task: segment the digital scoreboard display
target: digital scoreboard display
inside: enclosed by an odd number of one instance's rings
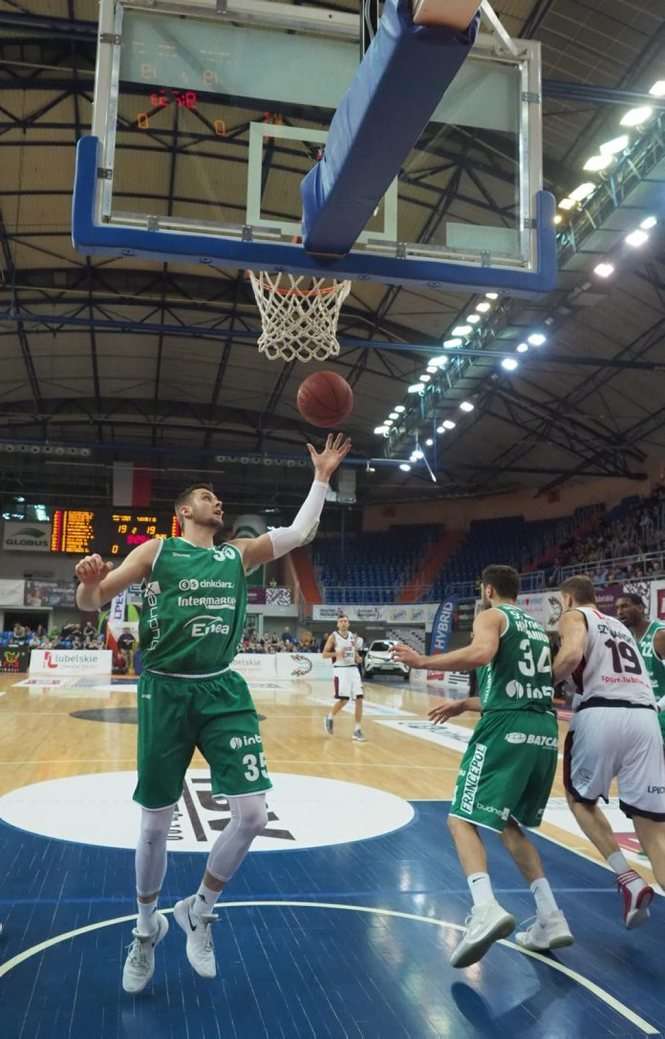
[[[79,555],[98,553],[103,557],[112,556],[125,556],[134,548],[148,540],[176,536],[180,529],[175,516],[164,513],[151,513],[144,510],[114,509],[92,510],[56,510],[52,518],[51,551]]]

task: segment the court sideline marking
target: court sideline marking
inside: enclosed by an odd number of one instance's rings
[[[218,903],[217,909],[276,907],[323,909],[364,913],[403,919],[436,926],[442,929],[451,929],[462,932],[466,929],[463,925],[400,911],[344,904],[301,901],[266,900],[262,901],[243,901]],[[518,952],[523,955],[537,960],[567,977],[588,991],[594,996],[647,1035],[659,1036],[660,1032],[636,1013],[594,982],[568,967],[551,958],[524,948],[505,939],[497,943]],[[135,914],[94,923],[50,938],[18,954],[0,965],[0,978],[30,958],[62,942],[102,928],[135,921]],[[165,914],[172,913],[173,908],[159,910]]]

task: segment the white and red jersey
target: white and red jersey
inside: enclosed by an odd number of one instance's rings
[[[650,679],[635,639],[626,626],[616,619],[602,613],[593,606],[575,607],[585,618],[587,626],[586,648],[582,662],[573,677],[577,693],[573,702],[574,709],[578,709],[593,697],[655,707],[655,700]]]
[[[351,667],[356,665],[356,654],[362,646],[362,641],[355,634],[348,632],[345,638],[337,631],[333,633],[334,645],[333,649],[336,655],[333,665],[336,667]]]

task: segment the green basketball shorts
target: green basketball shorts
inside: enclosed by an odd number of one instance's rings
[[[212,796],[239,796],[258,793],[271,788],[257,715],[247,684],[240,674],[230,670],[210,679],[191,679],[143,672],[138,683],[138,748],[137,757],[138,781],[133,798],[145,808],[155,809],[175,804],[181,798],[185,773],[197,747],[211,767]]]
[[[536,827],[540,825],[553,783],[557,764],[558,728],[554,714],[531,711],[489,711],[482,717],[476,727],[461,764],[450,814],[472,823],[501,832],[511,817],[526,827]]]

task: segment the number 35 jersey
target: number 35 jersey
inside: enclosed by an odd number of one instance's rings
[[[628,628],[615,618],[605,615],[592,606],[574,607],[584,616],[587,627],[587,637],[584,657],[573,677],[577,691],[574,706],[577,710],[582,703],[594,697],[623,701],[655,707],[655,700],[649,675],[635,640]]]
[[[525,710],[543,712],[552,711],[553,684],[550,643],[544,628],[534,619],[516,606],[504,604],[495,608],[504,616],[504,626],[497,653],[489,664],[477,669],[478,691],[483,712],[502,710]]]

